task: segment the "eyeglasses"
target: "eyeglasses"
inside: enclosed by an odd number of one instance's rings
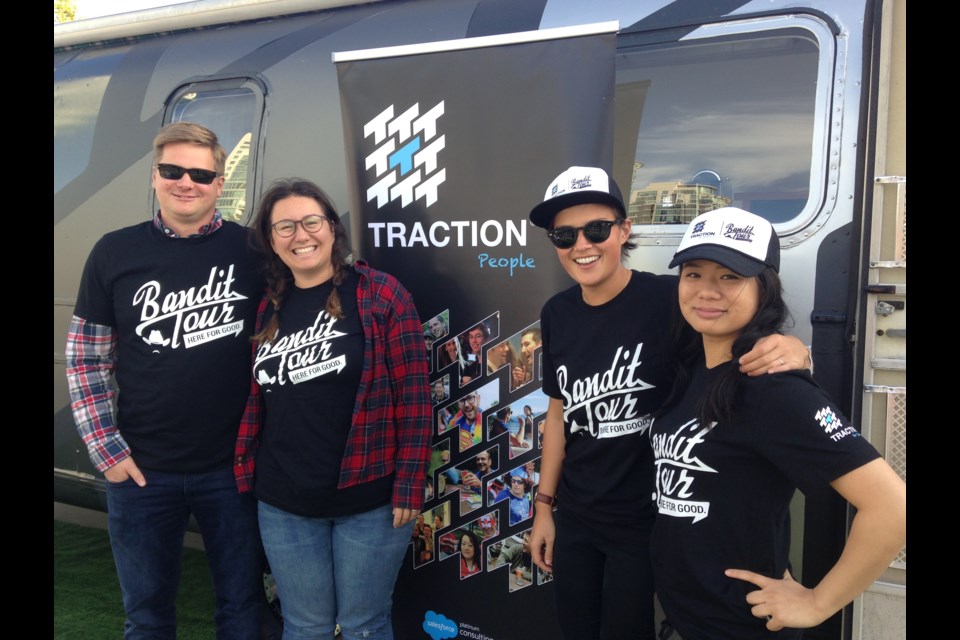
[[[294,235],[297,224],[300,224],[306,232],[311,233],[321,231],[324,221],[328,219],[325,216],[317,214],[310,214],[298,221],[292,220],[281,220],[271,225],[272,230],[280,237],[290,237]]]
[[[547,235],[550,240],[557,248],[564,249],[570,248],[576,244],[578,232],[582,230],[585,238],[592,243],[600,243],[606,241],[609,237],[613,226],[620,224],[620,221],[600,220],[594,220],[581,227],[563,226],[548,230]]]
[[[462,398],[457,401],[461,404],[470,403],[475,403],[476,401],[476,396],[474,395],[469,395]]]
[[[163,178],[169,180],[180,180],[185,173],[189,175],[191,180],[197,184],[209,185],[214,181],[219,174],[215,171],[206,169],[194,168],[189,169],[172,164],[161,163],[156,165],[157,173]]]
[[[520,478],[511,478],[511,483],[514,484],[524,484],[524,479]]]

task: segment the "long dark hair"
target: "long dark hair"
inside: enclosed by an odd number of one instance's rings
[[[480,562],[479,560],[481,552],[479,540],[471,531],[463,530],[458,538],[458,551],[462,545],[462,540],[465,536],[472,542],[474,549],[474,553],[473,562],[475,566],[479,566]],[[461,551],[461,557],[462,555],[462,549]]]
[[[782,332],[790,317],[789,311],[783,297],[782,283],[776,271],[771,268],[767,268],[756,277],[758,285],[758,308],[753,317],[741,331],[731,347],[732,359],[736,361],[752,349],[757,340],[768,335]],[[673,340],[674,347],[675,377],[669,396],[657,415],[661,415],[681,399],[692,377],[693,369],[703,361],[703,345],[699,334],[693,333],[675,304]],[[742,375],[737,366],[729,366],[712,384],[705,395],[698,399],[695,412],[701,426],[705,426],[715,422],[725,422],[731,419]]]
[[[290,178],[276,180],[262,196],[252,227],[251,242],[256,250],[263,255],[268,298],[274,309],[274,313],[270,320],[252,340],[260,345],[274,340],[279,326],[279,312],[285,294],[293,279],[292,273],[275,252],[271,246],[272,230],[271,224],[272,210],[276,203],[289,197],[298,196],[313,199],[320,205],[322,212],[327,218],[334,236],[331,260],[334,271],[333,282],[334,286],[326,302],[325,309],[331,316],[342,318],[343,314],[337,288],[344,280],[349,252],[345,229],[330,197],[316,184],[302,178]]]

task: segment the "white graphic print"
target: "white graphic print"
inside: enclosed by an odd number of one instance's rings
[[[445,146],[445,135],[437,135],[437,121],[444,113],[444,100],[440,102],[421,116],[418,102],[398,116],[394,117],[394,105],[391,105],[364,125],[364,139],[372,135],[377,148],[364,159],[366,170],[374,169],[377,180],[367,191],[367,202],[376,199],[378,210],[389,202],[399,199],[402,207],[406,207],[417,199],[423,199],[428,207],[437,201],[437,187],[445,181],[445,168],[438,169],[437,155]]]
[[[184,290],[164,293],[161,284],[155,280],[145,283],[134,294],[132,302],[134,307],[140,306],[140,322],[134,332],[148,345],[177,348],[182,345],[189,348],[228,336],[235,336],[243,330],[244,321],[235,319],[235,303],[248,298],[232,290],[234,282],[234,265],[231,264],[226,270],[216,267],[211,268],[206,284]]]
[[[693,495],[692,486],[697,473],[717,473],[717,471],[704,463],[695,455],[694,450],[698,444],[702,443],[706,434],[715,426],[716,422],[711,423],[707,428],[700,428],[698,420],[694,419],[682,425],[676,432],[669,434],[651,434],[651,443],[655,460],[656,474],[656,484],[654,496],[660,514],[675,517],[692,518],[695,523],[709,516],[709,501],[701,501],[689,500]]]
[[[586,430],[595,438],[618,437],[647,430],[652,422],[650,415],[638,415],[635,393],[654,387],[639,377],[640,355],[643,343],[639,343],[634,350],[619,346],[608,370],[580,380],[569,380],[566,364],[557,368],[557,378],[564,401],[564,420],[571,425],[571,434]]]
[[[831,407],[826,406],[816,412],[814,416],[825,433],[829,436],[832,441],[836,442],[847,436],[858,437],[860,434],[851,426],[844,427],[840,418]]]
[[[815,418],[823,429],[828,434],[842,427],[842,423],[837,416],[829,406],[828,406],[821,409],[815,413]]]
[[[317,378],[328,373],[342,371],[346,365],[346,358],[342,354],[336,357],[331,357],[332,340],[347,334],[333,329],[337,319],[321,310],[312,326],[277,339],[272,343],[266,343],[258,348],[255,358],[254,369],[257,381],[263,387],[275,384],[283,385],[289,382],[296,384]]]

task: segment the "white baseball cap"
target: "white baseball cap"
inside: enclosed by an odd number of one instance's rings
[[[738,274],[749,277],[756,276],[768,267],[778,272],[780,264],[780,251],[779,238],[770,222],[759,216],[736,207],[725,207],[702,214],[691,221],[669,266],[671,268],[692,260],[703,259],[719,263]]]
[[[575,205],[595,203],[612,206],[619,211],[621,217],[626,217],[626,210],[621,192],[618,186],[604,169],[593,167],[572,166],[556,177],[547,188],[543,201],[531,210],[529,218],[533,224],[539,227],[548,228],[554,218],[559,211]]]

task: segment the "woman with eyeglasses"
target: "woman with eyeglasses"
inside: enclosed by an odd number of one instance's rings
[[[623,264],[635,245],[620,189],[603,169],[571,166],[550,184],[541,203],[530,212],[532,224],[546,229],[561,264],[576,285],[550,298],[541,311],[543,389],[549,400],[543,435],[540,476],[531,541],[533,560],[546,572],[553,573],[560,626],[565,639],[654,639],[654,586],[649,554],[649,538],[655,515],[652,499],[654,467],[647,436],[653,413],[665,399],[674,377],[671,320],[676,304],[676,277],[631,271]],[[756,374],[806,367],[807,349],[798,339],[770,335],[741,361],[745,371]],[[681,339],[693,340],[689,331]]]
[[[699,336],[683,353],[681,374],[676,378],[667,406],[656,418],[649,433],[656,467],[655,496],[659,511],[652,537],[652,555],[658,595],[670,624],[687,640],[742,640],[750,638],[799,638],[801,629],[819,625],[867,588],[889,565],[906,541],[906,485],[804,370],[759,378],[744,377],[733,362],[759,338],[779,331],[789,317],[779,277],[780,251],[776,232],[767,220],[743,210],[729,207],[705,213],[692,221],[669,267],[680,266],[678,302],[683,319]],[[856,508],[847,543],[837,563],[812,590],[793,580],[790,570],[790,503],[796,489],[820,491],[831,486]]]
[[[431,451],[431,412],[427,357],[423,347],[422,326],[410,295],[396,279],[359,261],[349,265],[346,233],[332,202],[319,187],[302,179],[276,181],[263,196],[253,226],[253,239],[264,254],[268,288],[260,307],[254,339],[253,383],[238,442],[236,468],[241,489],[256,491],[261,535],[282,604],[285,639],[332,637],[338,622],[345,638],[392,638],[390,597],[424,496],[424,478]]]

